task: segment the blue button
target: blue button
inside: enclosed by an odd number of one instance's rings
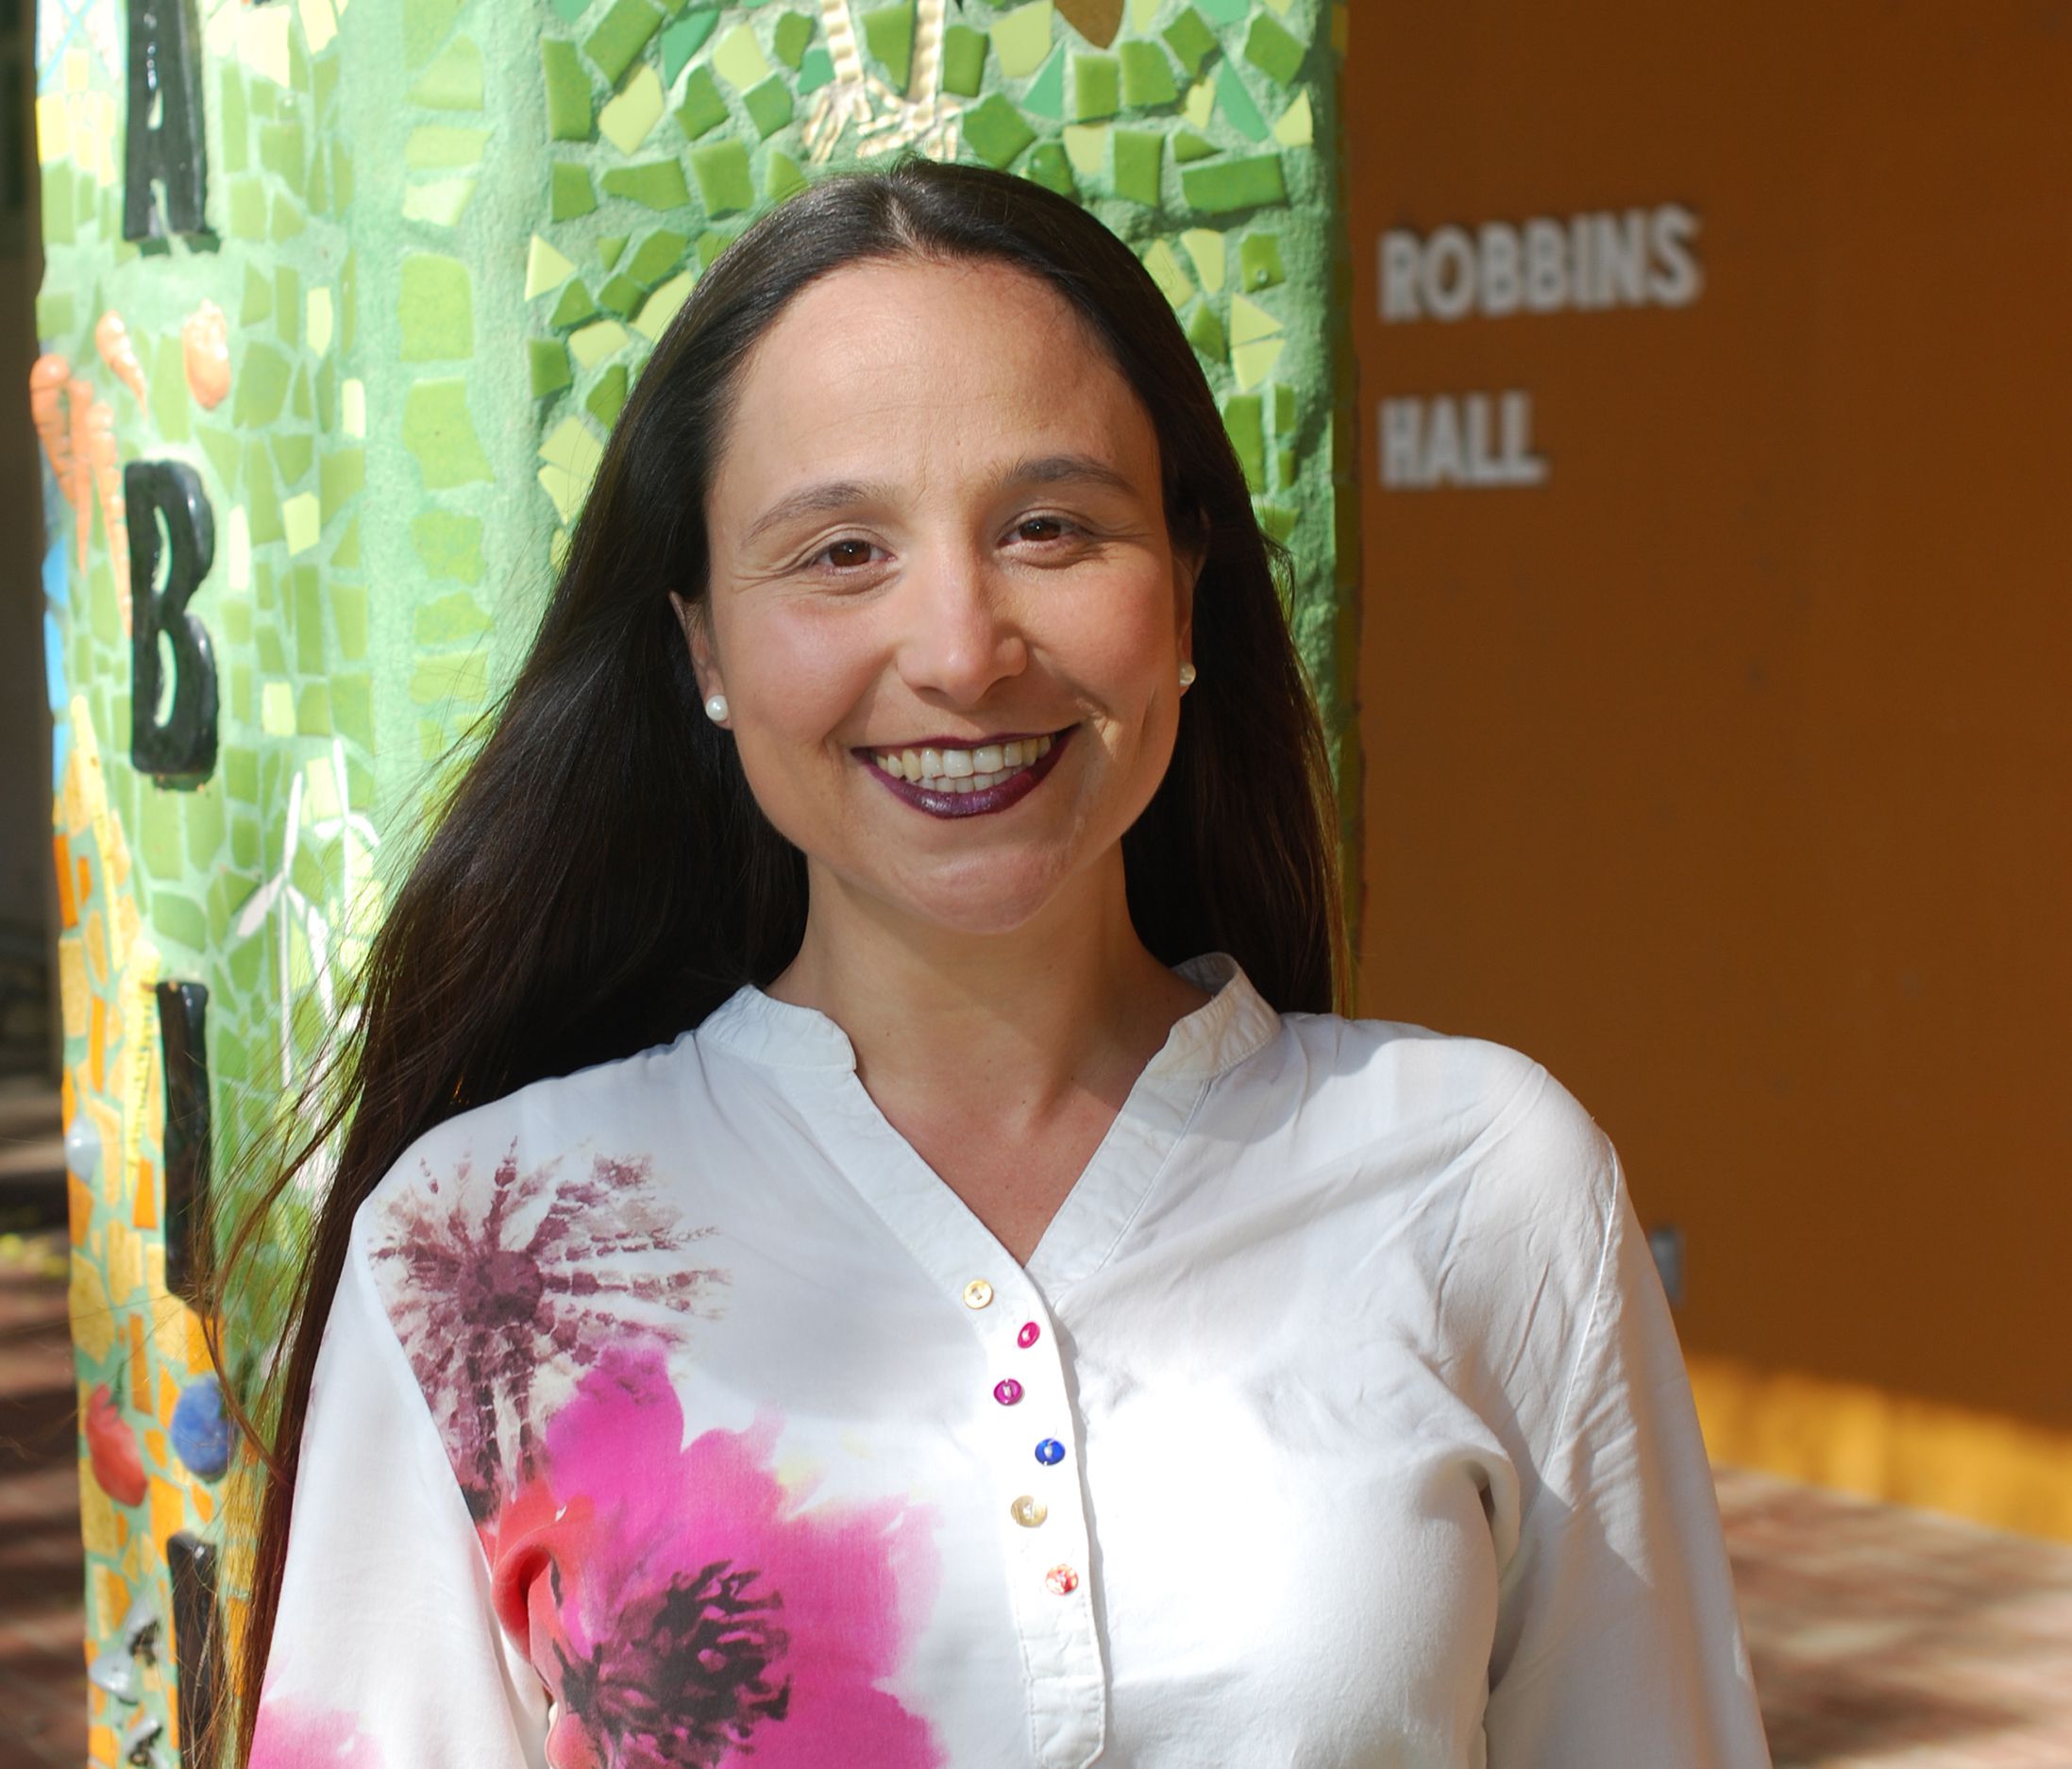
[[[1065,1446],[1056,1439],[1044,1439],[1036,1447],[1036,1457],[1042,1465],[1054,1466],[1063,1460],[1066,1453]]]

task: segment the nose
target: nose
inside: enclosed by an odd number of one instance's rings
[[[1000,682],[1022,672],[1028,662],[1027,645],[1004,583],[967,548],[946,548],[916,562],[906,578],[902,604],[903,631],[898,660],[905,684],[920,697],[960,706],[977,705]]]

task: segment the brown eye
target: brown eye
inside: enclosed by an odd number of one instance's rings
[[[1017,533],[1024,540],[1041,542],[1062,538],[1068,528],[1061,518],[1047,515],[1029,518],[1018,525]]]
[[[850,568],[868,564],[872,549],[869,543],[854,539],[833,543],[821,556],[838,567]]]

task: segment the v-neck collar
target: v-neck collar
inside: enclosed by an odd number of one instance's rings
[[[838,1024],[819,1010],[778,1001],[753,986],[745,986],[708,1017],[696,1036],[815,1087],[849,1126],[855,1159],[843,1161],[844,1173],[924,1266],[952,1291],[976,1274],[1014,1268],[1051,1302],[1103,1264],[1149,1194],[1212,1082],[1262,1049],[1280,1031],[1280,1019],[1228,954],[1209,953],[1177,966],[1176,973],[1212,995],[1206,1003],[1174,1022],[1164,1043],[1137,1077],[1107,1132],[1042,1234],[1026,1265],[1020,1266],[950,1186],[885,1119],[861,1084],[852,1045]]]

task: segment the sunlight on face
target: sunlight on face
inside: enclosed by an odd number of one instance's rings
[[[901,261],[850,267],[808,288],[764,337],[748,363],[708,506],[712,573],[706,615],[686,622],[702,694],[723,693],[747,779],[767,817],[808,856],[817,913],[830,891],[919,921],[978,934],[1013,929],[1120,865],[1119,842],[1162,779],[1175,738],[1194,563],[1175,558],[1164,519],[1158,445],[1148,413],[1071,308],[1042,280],[1000,264]]]

